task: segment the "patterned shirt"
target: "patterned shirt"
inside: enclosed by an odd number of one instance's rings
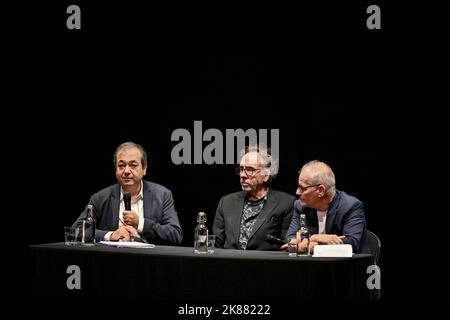
[[[238,243],[239,249],[245,250],[247,248],[247,244],[252,230],[255,223],[257,219],[256,219],[262,210],[267,199],[267,195],[261,199],[256,201],[251,201],[247,200],[244,205],[243,210],[241,217],[240,230],[239,240]]]

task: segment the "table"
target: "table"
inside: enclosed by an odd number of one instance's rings
[[[214,254],[200,255],[193,253],[192,247],[157,246],[153,248],[120,248],[108,247],[98,244],[92,247],[78,246],[67,246],[63,243],[50,243],[30,246],[30,281],[32,298],[47,299],[117,299],[121,298],[138,299],[150,299],[154,301],[173,301],[184,302],[207,301],[214,302],[237,301],[272,301],[309,299],[338,300],[367,300],[373,298],[373,292],[367,288],[366,281],[369,276],[366,272],[367,267],[372,264],[372,256],[367,254],[358,254],[350,258],[288,257],[287,252],[230,250],[216,249]],[[68,272],[68,266],[78,266],[80,270],[80,289],[69,289],[67,285],[68,278],[73,275],[73,270]]]

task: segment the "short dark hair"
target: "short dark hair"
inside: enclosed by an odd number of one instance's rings
[[[117,166],[117,155],[121,150],[132,147],[139,149],[139,150],[141,153],[141,161],[142,167],[146,167],[147,165],[147,154],[143,147],[141,145],[128,141],[130,142],[125,142],[119,145],[116,149],[113,160],[115,169]]]

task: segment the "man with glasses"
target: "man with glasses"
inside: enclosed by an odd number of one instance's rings
[[[213,226],[213,232],[216,236],[216,246],[221,248],[230,249],[255,250],[280,250],[280,244],[273,241],[268,241],[267,238],[284,238],[293,214],[294,197],[286,193],[274,190],[269,185],[278,172],[278,165],[264,146],[254,146],[246,149],[242,154],[240,165],[237,169],[237,173],[240,177],[241,191],[227,195],[221,198],[218,205]]]
[[[311,235],[310,242],[311,253],[316,244],[348,244],[352,245],[354,253],[369,253],[366,231],[366,223],[364,213],[363,203],[356,198],[336,189],[335,184],[335,177],[331,168],[323,162],[315,160],[307,163],[303,166],[299,172],[297,195],[299,198],[294,204],[295,209],[289,229],[287,233],[287,238],[295,238],[298,230],[300,229],[300,214],[305,214],[306,220],[306,226],[309,230]],[[298,250],[301,254],[306,252],[306,240],[299,243]]]

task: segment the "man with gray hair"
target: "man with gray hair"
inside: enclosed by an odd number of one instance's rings
[[[115,172],[118,183],[100,191],[91,196],[89,204],[93,206],[94,215],[97,223],[96,241],[106,240],[115,241],[122,240],[139,239],[145,242],[160,244],[181,244],[183,235],[175,208],[172,193],[162,185],[142,180],[147,170],[147,155],[143,147],[132,142],[125,142],[117,147],[114,157]],[[80,225],[87,216],[87,208],[75,222],[74,226]],[[129,200],[130,208],[127,208]],[[128,195],[126,200],[124,194]]]
[[[295,201],[295,211],[287,234],[287,238],[295,238],[298,230],[300,229],[300,214],[305,214],[306,222],[306,226],[309,230],[311,235],[310,240],[310,248],[312,252],[316,244],[352,244],[353,252],[358,253],[369,253],[366,231],[366,223],[364,212],[363,203],[356,198],[336,189],[335,184],[335,177],[331,168],[325,163],[317,160],[313,160],[305,164],[299,172],[297,195],[299,196],[299,200]],[[297,237],[299,253],[303,253],[307,251],[307,240],[300,241]]]
[[[216,236],[216,246],[220,248],[250,250],[280,250],[280,244],[269,239],[284,238],[293,214],[294,197],[286,193],[274,190],[269,185],[278,172],[277,160],[272,158],[266,147],[256,146],[245,149],[241,154],[240,165],[237,169],[242,190],[225,196],[220,199],[216,212],[213,228],[213,232]]]

